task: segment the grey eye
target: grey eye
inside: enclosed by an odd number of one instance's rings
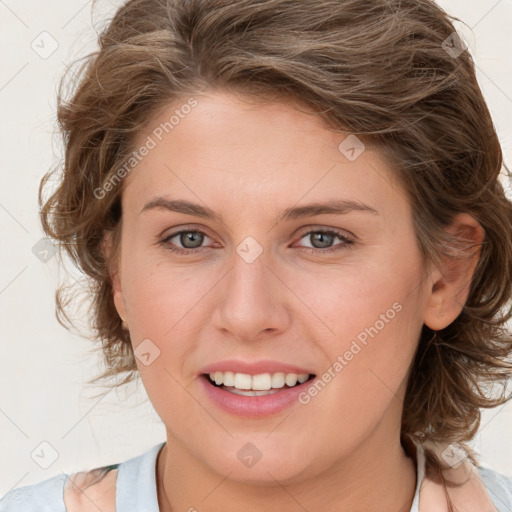
[[[201,246],[205,236],[201,233],[196,231],[184,231],[179,234],[179,240],[183,247],[189,249],[193,249]]]
[[[324,232],[313,232],[308,235],[312,243],[313,247],[317,248],[321,248],[330,247],[332,244],[336,235],[330,233]]]

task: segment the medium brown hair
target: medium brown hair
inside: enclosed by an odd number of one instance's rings
[[[505,402],[505,385],[511,374],[512,339],[504,325],[512,313],[506,308],[511,295],[512,249],[512,208],[497,177],[503,167],[501,147],[489,112],[476,79],[474,63],[468,50],[454,56],[445,42],[454,32],[454,19],[430,0],[131,0],[118,10],[99,38],[99,49],[86,57],[74,79],[77,86],[67,101],[59,90],[58,119],[65,143],[65,160],[57,188],[45,200],[42,193],[50,183],[50,172],[41,183],[42,222],[46,233],[59,241],[78,267],[89,277],[92,286],[91,319],[107,368],[95,381],[127,372],[121,386],[138,375],[128,331],[123,328],[113,302],[110,263],[105,260],[102,243],[106,230],[114,232],[114,249],[118,241],[122,182],[106,187],[134,153],[133,139],[162,106],[195,96],[207,88],[223,90],[262,102],[287,98],[320,115],[328,128],[353,134],[382,152],[412,205],[416,237],[425,264],[440,264],[442,256],[459,257],[463,248],[461,241],[447,236],[445,229],[457,213],[467,212],[480,222],[486,234],[464,309],[451,325],[435,333],[424,325],[408,382],[402,421],[402,439],[423,439],[446,444],[471,440],[480,425],[480,407],[492,407]],[[62,288],[57,294],[58,318],[68,326],[67,306],[73,297]],[[427,474],[434,474],[443,464],[433,451],[427,449]]]

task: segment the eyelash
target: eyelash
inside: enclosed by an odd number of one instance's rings
[[[313,229],[304,233],[300,236],[299,240],[313,233],[317,233],[333,235],[344,242],[340,245],[324,249],[320,249],[308,247],[301,247],[307,251],[307,252],[315,254],[324,253],[330,253],[348,249],[355,242],[339,232],[332,230]],[[208,235],[202,231],[190,229],[184,229],[171,234],[162,239],[160,243],[166,247],[170,251],[180,254],[188,255],[193,253],[197,253],[199,249],[204,249],[204,247],[200,247],[195,249],[185,249],[174,246],[170,242],[171,239],[183,233],[197,233],[208,237]]]

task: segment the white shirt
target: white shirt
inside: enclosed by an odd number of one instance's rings
[[[154,446],[146,452],[138,456],[118,464],[108,467],[118,470],[116,485],[116,512],[159,512],[156,481],[156,463],[158,454],[166,442],[163,442]],[[39,483],[11,490],[0,501],[0,512],[67,512],[64,502],[64,491],[67,475],[63,474],[52,477]],[[512,512],[512,479],[490,469],[478,467],[478,472],[484,484],[491,499],[499,512]],[[417,471],[416,487],[412,506],[409,512],[420,512],[418,508],[420,487],[424,477],[425,459],[422,447],[419,444],[416,455]]]

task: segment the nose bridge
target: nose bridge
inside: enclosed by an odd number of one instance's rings
[[[264,330],[279,330],[284,328],[287,317],[282,299],[282,290],[278,289],[281,285],[267,265],[272,266],[269,256],[260,243],[253,236],[247,236],[236,246],[232,256],[232,267],[225,279],[222,289],[222,295],[218,301],[215,319],[218,328],[226,329],[237,337],[249,340],[255,338]]]
[[[231,306],[241,312],[255,314],[254,307],[260,310],[271,303],[271,290],[273,287],[269,279],[271,273],[266,266],[269,264],[267,251],[264,251],[263,246],[253,236],[248,236],[241,241],[235,248],[232,261],[233,266],[228,281],[229,283],[226,297],[232,301]],[[275,293],[273,299],[277,299]]]

